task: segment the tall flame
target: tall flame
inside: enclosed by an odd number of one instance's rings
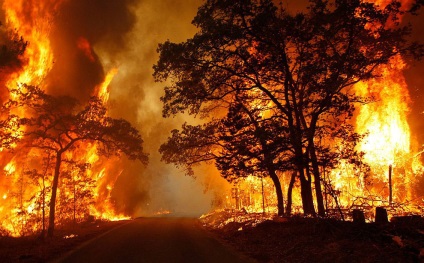
[[[354,86],[354,92],[358,95],[365,97],[372,98],[373,102],[363,105],[358,108],[355,120],[355,132],[366,135],[356,149],[364,153],[364,161],[370,167],[371,171],[352,171],[352,165],[347,162],[342,163],[337,170],[332,171],[331,176],[336,189],[340,191],[340,198],[344,205],[349,206],[359,198],[363,198],[374,205],[391,205],[395,203],[402,203],[406,204],[415,197],[412,191],[417,173],[423,169],[411,137],[411,131],[408,121],[411,101],[408,88],[403,73],[406,65],[401,56],[397,55],[385,66],[380,66],[378,72],[381,77],[365,82],[360,82]],[[381,7],[387,6],[388,1],[370,1]],[[407,0],[402,3],[404,8],[410,5],[411,1]]]
[[[365,159],[371,164],[387,166],[392,164],[395,165],[402,161],[402,157],[411,153],[411,144],[410,140],[411,134],[407,118],[409,112],[410,96],[402,72],[404,65],[400,55],[391,60],[390,65],[381,69],[383,78],[365,83],[360,83],[355,86],[356,94],[367,97],[372,97],[377,101],[361,106],[356,121],[356,131],[362,134],[369,133],[365,141],[360,145],[360,149],[365,152]]]
[[[48,89],[46,79],[54,66],[54,56],[51,39],[51,34],[55,15],[60,12],[60,7],[67,0],[4,0],[2,8],[6,11],[6,27],[15,29],[20,36],[29,43],[25,52],[20,59],[23,63],[21,68],[7,76],[6,84],[8,89],[20,88],[24,84],[37,86],[44,90]],[[29,220],[35,217],[40,222],[40,205],[46,206],[50,196],[48,190],[51,185],[51,171],[41,169],[40,164],[36,164],[23,158],[10,156],[7,152],[0,152],[0,163],[3,167],[3,172],[0,177],[0,231],[6,230],[10,234],[16,236],[25,234],[31,231],[36,231],[40,224],[28,224]],[[58,197],[63,196],[65,201],[75,197],[75,189],[81,187],[76,181],[85,180],[89,184],[87,177],[96,182],[94,188],[94,202],[88,209],[93,216],[106,219],[114,220],[128,218],[123,215],[116,215],[114,208],[110,200],[110,195],[116,180],[120,174],[119,172],[105,176],[108,172],[108,167],[113,164],[114,160],[106,162],[97,155],[97,148],[95,143],[87,143],[86,147],[66,156],[67,159],[84,160],[91,167],[86,171],[82,173],[75,170],[71,171],[68,176],[63,175],[61,181],[73,184],[73,190],[69,188],[58,189]],[[117,73],[118,69],[112,69],[105,77],[104,81],[96,87],[92,87],[95,92],[94,96],[99,96],[106,105],[109,99],[108,86]],[[91,62],[97,63],[93,48],[88,40],[82,37],[76,42],[76,47],[80,49]],[[27,156],[41,156],[34,149],[22,154],[25,149],[16,149],[19,154]],[[39,170],[40,174],[27,175],[34,169]],[[16,114],[24,117],[26,113],[18,109]],[[58,200],[59,212],[61,204]]]
[[[8,27],[16,29],[23,38],[30,43],[27,48],[24,60],[26,63],[21,71],[14,73],[11,77],[7,85],[10,88],[15,88],[17,84],[25,83],[31,85],[40,85],[51,68],[53,64],[53,55],[51,45],[49,38],[51,27],[52,15],[56,12],[62,1],[54,1],[56,0],[45,1],[5,0],[2,4],[6,14],[6,23]]]

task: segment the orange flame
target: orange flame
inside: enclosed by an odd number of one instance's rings
[[[354,87],[354,91],[357,95],[374,98],[374,102],[361,106],[357,111],[355,122],[356,133],[367,134],[363,141],[357,146],[357,150],[364,152],[364,159],[371,169],[369,174],[363,171],[354,171],[351,164],[347,162],[342,163],[339,168],[331,172],[330,176],[336,189],[340,191],[340,198],[344,206],[352,205],[357,198],[364,198],[374,205],[390,205],[389,200],[395,203],[407,204],[415,198],[412,190],[418,174],[423,168],[411,138],[411,130],[408,122],[409,106],[411,101],[407,85],[402,71],[406,66],[401,56],[395,56],[387,66],[381,66],[378,70],[381,77],[370,81],[358,83]],[[386,6],[388,1],[371,1],[382,7]],[[411,1],[407,0],[403,4],[404,8],[410,5]]]
[[[31,85],[40,85],[51,68],[53,64],[53,55],[49,38],[51,28],[52,14],[60,5],[62,1],[34,1],[18,0],[4,0],[3,5],[6,15],[6,23],[9,28],[15,28],[22,37],[30,43],[24,55],[24,60],[26,63],[21,71],[12,75],[7,85],[10,88],[15,88],[17,84],[25,83]]]
[[[23,63],[22,68],[10,74],[6,82],[8,89],[20,88],[24,84],[37,86],[43,89],[47,89],[45,80],[54,65],[54,56],[51,44],[51,32],[55,15],[59,12],[59,8],[65,0],[5,0],[2,7],[5,11],[6,17],[6,27],[15,29],[29,44],[21,59]],[[3,166],[3,172],[4,176],[0,177],[0,230],[5,230],[9,234],[15,236],[23,235],[40,229],[41,221],[41,215],[40,208],[43,197],[45,204],[50,198],[50,194],[46,189],[50,188],[51,171],[46,170],[42,176],[38,175],[31,179],[26,173],[34,169],[41,170],[40,165],[22,158],[0,151],[0,162]],[[120,173],[108,175],[108,168],[114,160],[105,163],[103,158],[98,157],[96,143],[88,143],[85,148],[66,155],[67,159],[83,160],[91,166],[83,176],[75,171],[71,171],[68,178],[62,176],[62,184],[67,180],[71,183],[82,178],[88,177],[97,182],[93,188],[94,196],[94,202],[88,208],[91,215],[99,218],[111,220],[128,219],[125,215],[115,213],[115,209],[110,199],[114,184]],[[110,98],[108,88],[113,78],[118,73],[117,69],[113,69],[108,72],[103,83],[95,88],[96,95],[106,104]],[[92,48],[87,39],[80,37],[76,44],[89,60],[95,61],[96,57]],[[74,184],[73,188],[58,189],[58,196],[66,200],[72,199],[78,186]],[[15,149],[28,157],[42,155],[34,150],[24,153],[25,149]],[[14,114],[21,116],[26,114],[23,110],[18,109]],[[28,224],[30,219],[39,223]],[[61,204],[58,200],[59,212]],[[57,216],[60,224],[61,216]],[[47,210],[48,215],[48,206],[44,204]],[[64,165],[66,169],[70,169]]]
[[[103,82],[96,88],[97,92],[97,96],[99,96],[105,104],[108,102],[109,98],[109,93],[108,88],[115,75],[118,73],[118,69],[116,68],[112,68],[107,74]]]

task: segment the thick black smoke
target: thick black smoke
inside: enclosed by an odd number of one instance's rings
[[[93,90],[98,84],[102,82],[105,74],[103,66],[98,56],[93,48],[99,43],[106,43],[110,53],[118,53],[127,49],[126,35],[133,29],[136,19],[134,12],[129,7],[135,4],[135,0],[110,1],[96,0],[74,0],[70,1],[65,1],[60,7],[53,22],[52,37],[51,36],[55,57],[55,64],[48,78],[50,90],[55,93],[62,93],[83,99],[87,98],[91,95]],[[84,46],[88,52],[84,52]]]

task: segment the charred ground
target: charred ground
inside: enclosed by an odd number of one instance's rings
[[[260,222],[261,215],[252,216],[250,220],[242,222],[231,221],[229,211],[209,215],[201,220],[207,228],[218,236],[225,242],[235,247],[243,253],[255,259],[259,262],[424,262],[424,219],[418,216],[403,217],[386,224],[378,224],[374,223],[358,224],[331,219],[304,218],[300,217],[281,218]],[[228,223],[216,228],[225,217]],[[239,214],[233,215],[233,218],[247,215]]]

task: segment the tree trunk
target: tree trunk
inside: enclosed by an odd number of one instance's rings
[[[303,169],[299,170],[300,176],[299,175],[301,186],[301,192],[302,202],[304,213],[305,215],[309,215],[316,216],[313,200],[312,190],[310,177],[308,181],[305,177],[305,173]]]
[[[270,176],[274,184],[276,192],[277,200],[278,216],[283,216],[284,214],[284,202],[282,190],[280,181],[275,171],[276,170],[271,169],[270,174]]]
[[[296,178],[296,172],[293,172],[290,180],[287,192],[287,201],[286,212],[286,216],[290,216],[292,212],[292,192],[293,188]]]
[[[321,186],[321,179],[318,162],[316,154],[314,145],[312,139],[312,142],[310,142],[310,159],[312,164],[314,179],[315,190],[317,205],[318,211],[318,215],[322,217],[326,216],[325,215],[325,211],[324,202]]]
[[[299,175],[301,190],[301,194],[303,210],[305,215],[310,215],[314,216],[316,215],[314,206],[313,201],[312,189],[311,184],[311,179],[309,174],[307,165],[304,159],[305,155],[302,148],[301,140],[297,140],[297,144],[294,143],[295,153],[295,164]],[[304,173],[307,169],[306,174]]]
[[[42,181],[43,185],[42,192],[42,228],[41,237],[43,241],[45,237],[45,207],[46,209],[45,194],[46,189],[45,184],[45,174],[43,174]]]
[[[49,220],[48,233],[47,233],[49,237],[52,237],[54,232],[55,214],[55,209],[56,197],[58,185],[60,171],[61,161],[61,156],[62,152],[57,152],[56,158],[56,162],[55,166],[54,175],[52,186],[52,190],[50,202]]]

